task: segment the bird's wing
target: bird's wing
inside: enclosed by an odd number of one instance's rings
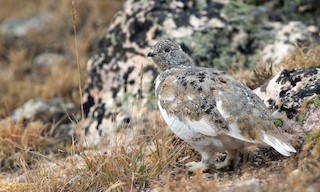
[[[170,73],[163,78],[158,78],[156,81],[156,94],[161,110],[166,110],[169,116],[177,118],[177,122],[182,122],[195,132],[209,136],[214,136],[228,129],[227,123],[226,123],[216,107],[215,98],[211,93],[210,88],[210,84],[213,84],[212,80],[206,78],[207,72],[203,71],[199,71],[182,69],[172,69]]]
[[[281,136],[282,134],[278,128],[273,123],[273,118],[270,111],[264,105],[261,99],[245,86],[228,76],[210,69],[204,68],[180,69],[173,69],[167,73],[160,81],[156,82],[156,94],[160,106],[167,111],[168,115],[177,119],[180,123],[198,133],[209,136],[215,136],[219,134],[223,134],[244,141],[252,143],[263,143],[269,145],[282,154],[287,156],[296,150]]]
[[[220,89],[224,90],[224,95],[217,95],[216,100],[216,105],[219,112],[227,123],[229,128],[226,134],[234,138],[253,143],[263,143],[271,146],[283,155],[290,156],[290,152],[296,152],[296,150],[284,139],[280,130],[274,124],[272,114],[266,107],[261,99],[248,88],[228,76],[222,75],[219,77],[227,83],[220,84]]]
[[[205,135],[214,136],[220,134],[226,134],[234,138],[245,141],[256,143],[264,143],[273,147],[282,154],[287,155],[296,150],[283,139],[281,131],[274,126],[272,116],[261,100],[248,88],[237,82],[230,77],[208,68],[195,67],[191,58],[184,53],[177,44],[167,41],[161,41],[153,47],[155,53],[151,52],[148,56],[154,57],[153,59],[158,66],[164,71],[156,81],[156,95],[158,99],[158,104],[162,113],[166,115],[168,125],[172,124],[177,127],[182,126],[185,131],[200,133]],[[161,51],[168,52],[172,51],[169,55]]]

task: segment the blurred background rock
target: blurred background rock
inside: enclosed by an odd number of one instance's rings
[[[19,106],[30,99],[35,98],[50,99],[58,96],[74,103],[78,106],[80,102],[78,92],[77,71],[75,53],[74,36],[72,26],[72,18],[71,1],[59,1],[49,0],[45,1],[37,0],[24,1],[14,0],[2,0],[0,10],[0,108],[0,118],[10,115],[13,109]],[[84,83],[86,78],[86,63],[94,51],[100,38],[105,34],[106,29],[116,11],[122,8],[123,1],[119,0],[111,0],[103,1],[97,0],[89,1],[81,0],[76,2],[77,32],[79,58],[81,69],[81,74],[82,83]]]

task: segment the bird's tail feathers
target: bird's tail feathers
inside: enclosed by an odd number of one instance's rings
[[[294,153],[297,151],[291,145],[279,138],[270,134],[263,132],[262,137],[262,141],[268,145],[270,145],[272,147],[281,154],[285,156],[290,156],[290,153]]]

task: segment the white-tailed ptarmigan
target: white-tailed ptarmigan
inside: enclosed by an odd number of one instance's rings
[[[237,164],[238,158],[238,152],[249,144],[258,144],[266,146],[270,146],[283,155],[287,156],[297,151],[286,140],[283,136],[283,131],[276,127],[273,122],[273,118],[271,112],[267,109],[262,100],[247,87],[224,73],[224,72],[202,67],[196,67],[192,59],[183,51],[179,45],[169,40],[163,40],[154,45],[147,56],[152,58],[155,63],[162,71],[155,80],[155,92],[161,114],[169,127],[177,136],[185,141],[192,146],[195,150],[199,152],[202,158],[200,162],[191,162],[186,164],[190,171],[194,171],[197,169],[205,170],[209,167],[211,159],[216,152],[227,152],[227,156],[223,163],[216,165],[217,169]]]

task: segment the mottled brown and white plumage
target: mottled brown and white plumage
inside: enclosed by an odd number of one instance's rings
[[[290,152],[296,152],[294,148],[282,137],[283,133],[274,125],[272,114],[265,106],[261,99],[256,95],[247,87],[225,74],[224,72],[202,67],[196,67],[192,59],[182,50],[180,46],[168,40],[164,40],[157,43],[148,54],[162,71],[155,81],[155,93],[158,100],[158,106],[163,117],[170,129],[179,137],[191,145],[194,149],[200,153],[202,158],[201,162],[191,162],[186,165],[191,172],[198,168],[202,170],[207,169],[213,156],[217,152],[227,152],[227,156],[224,162],[215,167],[222,168],[237,163],[239,150],[243,149],[245,145],[252,144],[259,144],[272,147],[284,156],[290,156]]]

